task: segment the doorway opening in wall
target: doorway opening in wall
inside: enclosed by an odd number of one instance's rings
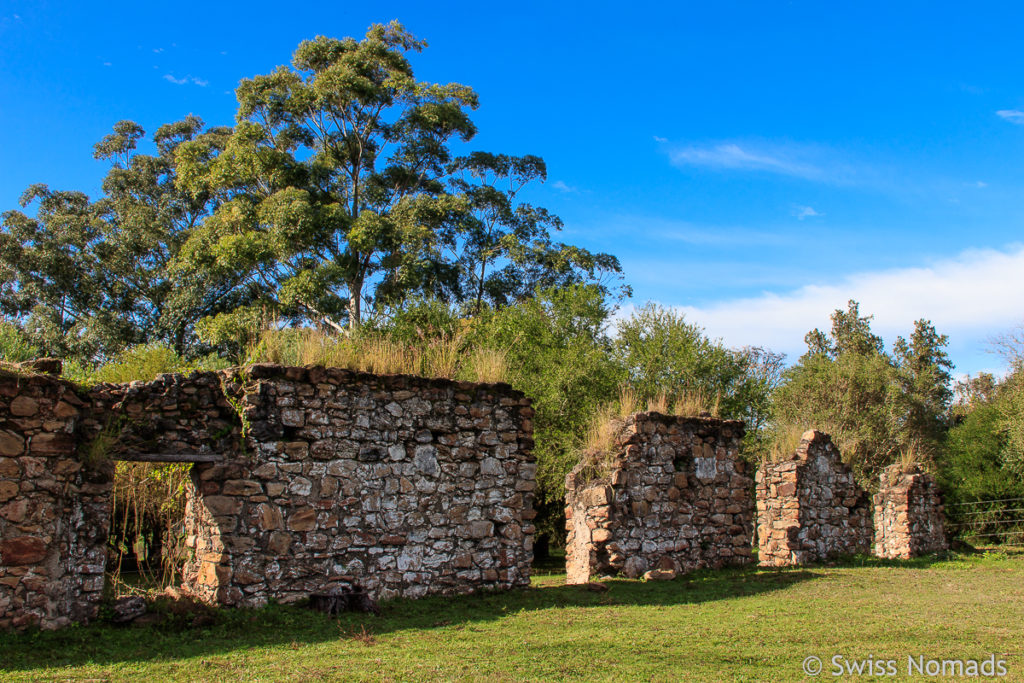
[[[186,492],[190,482],[191,462],[150,462],[120,461],[116,463],[112,503],[111,525],[107,551],[107,585],[114,595],[139,594],[181,584],[181,572],[186,558],[185,519]]]

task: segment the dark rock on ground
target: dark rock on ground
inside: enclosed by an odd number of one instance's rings
[[[116,624],[126,624],[131,623],[146,613],[146,606],[144,598],[140,596],[131,596],[117,599],[114,603],[113,610],[112,622]]]

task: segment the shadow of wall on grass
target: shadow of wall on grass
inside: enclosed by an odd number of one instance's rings
[[[350,613],[334,618],[296,606],[273,605],[263,609],[219,609],[218,623],[200,630],[165,624],[141,627],[117,627],[107,624],[74,627],[54,632],[34,631],[0,635],[4,655],[0,663],[0,672],[29,672],[47,668],[114,665],[122,663],[163,662],[196,657],[224,655],[240,649],[308,644],[351,638],[363,632],[378,636],[401,630],[422,630],[463,626],[502,619],[520,612],[560,608],[592,608],[697,604],[774,592],[822,576],[806,569],[766,570],[746,568],[695,572],[667,582],[607,581],[608,591],[595,591],[583,586],[552,585],[455,597],[428,597],[416,600],[398,599],[383,604],[381,617]]]

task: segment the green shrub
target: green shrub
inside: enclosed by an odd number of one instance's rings
[[[30,342],[25,334],[15,325],[6,321],[0,321],[0,360],[15,363],[29,360],[39,357],[39,350]]]

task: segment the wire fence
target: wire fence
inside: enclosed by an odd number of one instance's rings
[[[1024,498],[1005,498],[949,504],[945,507],[949,520],[948,531],[954,536],[971,543],[1002,544],[1024,544]]]

